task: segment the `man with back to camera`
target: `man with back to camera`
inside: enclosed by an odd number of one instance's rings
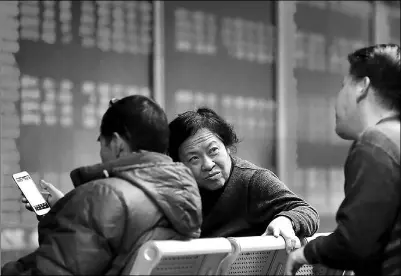
[[[15,262],[8,263],[2,268],[1,275],[127,275],[136,253],[142,244],[150,240],[187,239],[199,237],[202,218],[200,195],[197,184],[188,168],[181,163],[175,163],[166,154],[169,141],[169,129],[166,114],[156,103],[147,97],[136,95],[127,97],[112,103],[101,120],[99,141],[102,163],[76,169],[70,173],[75,188],[64,196],[53,192],[52,186],[44,182],[52,197],[52,210],[42,217],[38,225],[39,239],[39,249]]]
[[[286,275],[294,275],[301,265],[318,263],[334,268],[354,271],[356,275],[401,275],[401,190],[400,167],[400,125],[401,91],[400,46],[393,44],[381,44],[357,50],[348,56],[350,67],[337,98],[336,109],[336,132],[341,138],[354,141],[351,147],[344,167],[345,179],[345,198],[338,210],[336,217],[338,226],[328,237],[319,237],[289,255],[286,268]]]

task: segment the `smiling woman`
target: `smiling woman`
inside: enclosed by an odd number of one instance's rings
[[[288,189],[270,170],[259,167],[247,161],[234,156],[238,139],[232,126],[212,110],[208,108],[201,108],[196,111],[188,111],[180,115],[170,123],[170,138],[169,153],[173,160],[182,162],[190,168],[199,186],[202,200],[203,216],[202,237],[249,236],[267,234],[282,235],[286,240],[290,240],[296,236],[304,237],[313,235],[318,230],[319,218],[316,210]]]

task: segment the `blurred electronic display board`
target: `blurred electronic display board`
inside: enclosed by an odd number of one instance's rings
[[[100,162],[99,146],[96,140],[99,133],[99,122],[108,105],[110,98],[136,94],[151,96],[149,76],[152,53],[152,39],[153,9],[151,1],[0,1],[0,81],[2,124],[1,128],[2,166],[1,200],[2,205],[1,220],[1,237],[2,263],[21,255],[23,250],[29,250],[35,246],[35,238],[30,237],[35,234],[36,219],[35,215],[25,210],[20,202],[20,193],[10,175],[21,170],[27,170],[38,184],[40,178],[51,182],[65,192],[73,188],[68,173],[75,167]]]
[[[347,74],[348,66],[347,55],[355,49],[368,46],[372,43],[373,13],[373,4],[367,1],[297,1],[297,8],[295,16],[295,22],[297,27],[296,44],[296,62],[295,75],[297,79],[298,91],[298,121],[297,150],[298,180],[295,184],[294,191],[300,194],[317,209],[322,218],[322,223],[320,231],[332,231],[334,226],[334,215],[344,197],[344,176],[342,168],[346,159],[350,143],[339,138],[335,132],[335,103],[337,95],[341,88],[344,74]],[[329,221],[325,221],[325,217],[329,218]]]
[[[275,11],[275,3],[271,1],[164,1],[165,58],[166,108],[170,121],[178,114],[196,107],[207,106],[212,108],[231,123],[242,141],[238,146],[238,156],[260,165],[274,170],[275,162],[275,143],[276,107],[274,87],[275,83],[275,59],[276,31],[274,15]]]
[[[398,3],[398,5],[390,6],[387,7],[389,10],[388,22],[390,31],[390,35],[391,43],[395,43],[399,45],[400,45],[401,41],[401,23],[400,16],[401,18],[400,12],[401,14],[400,7],[400,2],[398,1],[393,1]]]

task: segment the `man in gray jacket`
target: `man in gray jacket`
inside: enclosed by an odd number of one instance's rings
[[[39,249],[15,262],[7,263],[2,269],[2,275],[113,275],[129,273],[128,263],[134,258],[137,251],[142,244],[150,240],[187,239],[199,237],[202,220],[201,201],[197,185],[189,169],[180,163],[175,163],[165,154],[169,143],[169,129],[165,113],[155,102],[146,97],[135,95],[113,102],[102,118],[99,140],[102,163],[76,169],[70,173],[75,188],[55,203],[50,212],[41,218],[38,226],[39,236]]]
[[[338,210],[336,218],[338,225],[331,235],[313,240],[305,246],[290,254],[286,269],[286,275],[294,275],[300,265],[307,263],[320,263],[330,267],[345,270],[353,270],[356,275],[401,275],[401,189],[400,166],[400,129],[401,95],[401,66],[399,45],[391,44],[382,44],[360,49],[349,55],[348,60],[350,65],[348,74],[345,76],[341,90],[338,95],[336,109],[336,132],[341,138],[354,141],[344,167],[345,181],[345,198]]]

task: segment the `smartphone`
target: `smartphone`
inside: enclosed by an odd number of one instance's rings
[[[50,210],[50,206],[42,195],[34,182],[31,177],[26,171],[22,171],[13,175],[13,179],[29,203],[32,207],[35,213],[40,216],[47,214]]]

